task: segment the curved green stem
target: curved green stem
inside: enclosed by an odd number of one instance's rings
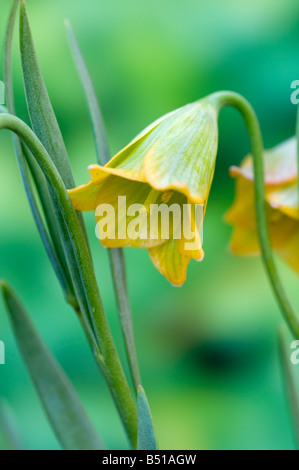
[[[39,169],[37,164],[30,170],[35,181],[41,177],[38,185],[36,185],[42,206],[46,206],[48,210],[44,211],[46,218],[47,227],[46,227],[38,206],[31,181],[27,163],[28,158],[23,155],[23,147],[15,135],[13,135],[13,141],[21,176],[30,207],[38,230],[42,241],[54,270],[60,283],[66,299],[72,305],[77,306],[77,304],[67,268],[67,264],[59,242],[57,243],[58,228],[54,217],[50,217],[49,210],[53,207],[50,200],[45,204],[49,190],[42,184],[45,180]],[[7,109],[0,106],[0,112],[15,115],[15,110],[13,90],[12,69],[12,47],[14,27],[17,11],[19,7],[19,0],[13,0],[10,13],[4,37],[3,60],[3,78],[5,85],[6,103]],[[29,165],[31,163],[31,159],[29,159]]]
[[[136,448],[137,434],[137,408],[124,374],[105,314],[98,288],[88,247],[77,216],[61,178],[53,162],[42,144],[33,132],[24,122],[12,115],[4,114],[0,116],[0,129],[8,129],[14,132],[28,147],[35,157],[57,199],[57,205],[59,206],[69,232],[69,236],[74,252],[81,279],[76,278],[77,271],[71,273],[76,291],[79,283],[83,285],[92,323],[91,325],[99,345],[102,360],[98,362],[110,389],[133,448]],[[80,288],[78,288],[78,299],[81,311],[85,311]],[[89,318],[85,318],[87,325]]]
[[[299,320],[289,301],[278,274],[272,251],[269,235],[266,212],[264,173],[263,152],[264,152],[263,141],[258,120],[252,107],[248,101],[240,95],[229,91],[224,91],[213,94],[210,98],[215,104],[219,110],[226,106],[230,106],[236,108],[241,114],[245,122],[249,135],[253,158],[254,166],[254,178],[256,205],[256,211],[258,231],[263,261],[271,284],[277,300],[285,319],[294,335],[298,340],[299,336]]]

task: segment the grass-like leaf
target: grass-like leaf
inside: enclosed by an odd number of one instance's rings
[[[125,264],[123,250],[120,248],[108,249],[115,294],[123,335],[129,364],[132,378],[136,392],[141,381],[137,357],[132,318],[128,295]],[[76,67],[84,90],[91,120],[98,163],[104,165],[110,160],[110,155],[109,146],[101,110],[99,105],[91,78],[70,22],[66,19],[65,23],[71,49]]]
[[[32,160],[31,172],[33,176],[46,217],[48,227],[53,244],[49,238],[49,234],[38,206],[32,185],[24,153],[24,148],[17,137],[13,134],[13,142],[21,176],[29,204],[39,233],[51,263],[60,283],[66,297],[70,299],[74,297],[71,283],[67,276],[66,263],[61,245],[57,224],[51,214],[53,210],[52,204],[44,176],[36,164]],[[12,53],[12,44],[15,21],[17,12],[19,5],[19,0],[14,0],[11,9],[4,37],[3,64],[3,77],[5,85],[5,91],[7,108],[0,106],[0,112],[15,114],[12,73],[12,65],[11,61]]]
[[[72,28],[70,22],[66,19],[65,24],[72,52],[81,82],[84,89],[87,101],[94,137],[98,163],[103,165],[110,160],[110,155],[109,146],[101,110],[99,106],[93,84],[88,70]]]
[[[14,335],[23,358],[48,417],[54,431],[60,443],[65,450],[102,450],[103,446],[88,418],[73,387],[58,363],[49,351],[39,336],[26,311],[14,292],[3,280],[0,285]]]
[[[137,450],[157,450],[157,446],[155,438],[151,414],[148,401],[143,387],[139,386],[138,389],[138,439]]]
[[[6,446],[7,450],[24,450],[24,446],[16,418],[11,408],[5,400],[1,400],[0,405],[0,432],[3,436]]]
[[[66,149],[58,123],[43,79],[36,54],[26,9],[25,2],[22,0],[20,8],[20,48],[24,85],[28,109],[33,129],[35,133],[42,143],[52,159],[61,176],[68,190],[74,187],[74,182]]]
[[[88,330],[88,338],[93,341],[91,345],[96,359],[112,392],[115,401],[133,448],[136,448],[137,438],[137,408],[130,391],[111,333],[99,291],[89,251],[75,211],[67,191],[59,173],[52,160],[40,141],[31,129],[22,121],[14,116],[3,113],[0,117],[0,129],[8,129],[15,133],[24,143],[35,157],[36,161],[47,179],[48,183],[56,197],[56,204],[60,208],[72,245],[74,256],[74,270],[70,263],[70,269],[81,311],[77,313],[84,319],[85,326]],[[86,294],[85,299],[82,294]],[[88,316],[91,311],[92,315]],[[100,352],[98,347],[100,344]]]
[[[8,20],[4,37],[3,60],[3,78],[5,86],[5,94],[7,109],[11,114],[15,114],[14,100],[13,93],[12,80],[12,76],[11,57],[13,36],[15,21],[18,8],[19,4],[19,0],[14,0],[11,8]]]
[[[58,123],[52,106],[49,97],[41,72],[36,54],[26,9],[25,2],[22,0],[20,8],[20,47],[24,86],[28,110],[32,124],[33,130],[47,151],[56,167],[67,189],[74,188],[74,182],[66,149]],[[74,280],[70,274],[70,264],[73,264],[73,270],[77,269],[74,262],[74,254],[66,225],[56,201],[56,196],[50,188],[50,196],[55,213],[54,218],[59,228],[58,239],[56,228],[53,223],[51,233],[58,249],[61,242],[62,248],[59,253],[67,279],[72,279],[72,284],[74,284]],[[82,214],[78,212],[78,218],[86,243],[89,248],[86,231],[83,219]],[[46,217],[53,218],[50,212],[45,210]],[[76,300],[71,296],[71,303],[76,303]],[[79,271],[76,276],[79,282],[80,275]],[[37,187],[40,187],[37,181]]]

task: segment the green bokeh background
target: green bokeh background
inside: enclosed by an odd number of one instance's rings
[[[266,146],[270,147],[294,134],[296,110],[290,101],[290,82],[299,78],[299,5],[297,0],[252,0],[246,3],[235,0],[154,0],[150,2],[111,0],[26,0],[40,64],[65,139],[77,185],[88,181],[87,166],[96,160],[84,97],[71,58],[62,21],[69,18],[78,37],[100,98],[113,154],[123,147],[143,128],[162,114],[217,90],[230,89],[241,93],[253,104],[260,120]],[[204,226],[205,260],[201,263],[191,262],[186,283],[182,288],[174,288],[154,269],[145,250],[126,249],[128,279],[142,376],[151,406],[160,449],[292,449],[294,444],[290,414],[285,396],[277,345],[277,328],[281,319],[259,259],[238,259],[229,253],[228,246],[231,230],[223,221],[223,216],[233,199],[233,184],[228,175],[229,165],[238,164],[250,148],[242,120],[234,110],[224,110],[220,119],[220,143],[217,167]],[[105,385],[97,370],[79,325],[71,309],[65,305],[61,292],[37,234],[21,183],[9,133],[2,131],[0,138],[0,277],[7,279],[23,299],[41,334],[74,383],[92,419],[109,449],[127,449],[126,438]],[[6,366],[0,366],[0,395],[10,404],[26,447],[30,449],[55,449],[59,446],[47,422],[18,352],[0,300],[0,338],[6,344]],[[92,213],[85,215],[101,292],[112,329],[122,356],[124,352],[109,272],[107,254],[94,235],[94,218]],[[14,52],[14,71],[17,107],[20,117],[28,121],[20,71],[17,37]],[[279,262],[288,292],[298,308],[298,278]],[[1,0],[0,33],[2,37],[11,1]]]

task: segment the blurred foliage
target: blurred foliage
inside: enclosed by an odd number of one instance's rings
[[[297,0],[271,0],[244,2],[233,0],[170,0],[146,2],[113,0],[109,1],[26,0],[41,67],[69,152],[76,182],[82,184],[88,181],[87,165],[96,161],[84,98],[68,47],[63,20],[70,19],[89,67],[101,102],[113,153],[123,147],[144,127],[162,114],[219,89],[230,89],[242,93],[255,107],[261,123],[267,148],[294,134],[296,109],[290,104],[290,83],[299,77],[299,32],[298,25],[299,5]],[[126,251],[129,283],[141,370],[153,416],[160,449],[292,449],[294,445],[278,360],[276,330],[280,316],[259,259],[238,259],[227,253],[230,231],[221,218],[233,199],[233,183],[228,176],[228,167],[239,162],[249,150],[245,127],[236,112],[226,109],[220,119],[220,145],[217,169],[204,226],[205,259],[201,264],[191,263],[186,284],[180,289],[172,287],[152,266],[146,251],[130,249]],[[108,447],[112,449],[126,448],[126,440],[106,387],[97,370],[79,325],[70,308],[66,306],[36,231],[21,183],[9,134],[1,132],[0,209],[0,276],[12,284],[34,316],[34,321],[49,346],[70,376]],[[42,411],[18,353],[1,302],[0,337],[6,344],[6,366],[0,366],[1,395],[12,407],[26,445],[31,449],[57,449],[58,445]],[[101,292],[117,343],[124,354],[106,253],[94,235],[94,214],[86,214],[86,218]],[[16,40],[14,55],[14,69],[18,115],[28,122],[20,71],[19,53]],[[298,278],[285,267],[280,265],[290,295],[296,298]],[[4,0],[0,20],[0,33],[2,37],[11,1]]]

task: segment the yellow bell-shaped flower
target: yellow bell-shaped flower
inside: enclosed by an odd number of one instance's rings
[[[269,231],[272,246],[285,261],[290,266],[299,274],[299,212],[298,189],[297,150],[296,138],[292,138],[269,151],[265,151],[264,156],[267,211]],[[255,207],[253,164],[251,156],[247,156],[240,168],[231,167],[231,176],[236,178],[236,194],[234,204],[226,215],[226,221],[234,227],[231,243],[231,249],[234,254],[241,255],[256,255],[260,253],[260,248],[257,231]]]
[[[217,112],[208,99],[196,102],[183,107],[164,116],[149,126],[104,166],[94,165],[90,166],[91,182],[68,192],[76,210],[83,211],[95,210],[99,237],[105,247],[118,247],[129,246],[148,249],[151,259],[159,271],[174,285],[182,285],[186,278],[186,269],[192,257],[199,261],[203,259],[202,239],[198,225],[197,208],[202,207],[202,222],[213,178],[218,144]],[[169,232],[164,230],[162,208],[171,218],[166,224],[169,228]],[[186,217],[189,223],[189,236],[186,235]]]

